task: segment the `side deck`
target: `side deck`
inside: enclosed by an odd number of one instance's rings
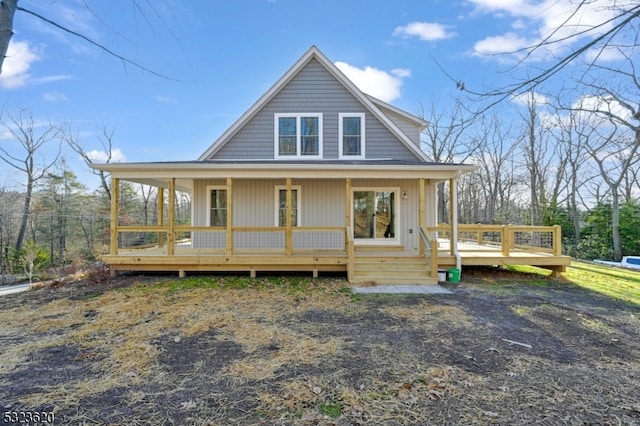
[[[570,257],[561,255],[560,227],[497,226],[493,225],[459,225],[457,237],[453,235],[451,227],[444,226],[421,229],[420,247],[408,249],[391,246],[362,246],[354,242],[350,228],[310,228],[301,227],[285,229],[276,227],[256,228],[228,228],[176,226],[169,230],[167,226],[117,226],[112,237],[118,242],[109,255],[103,256],[103,261],[111,266],[112,271],[130,270],[147,271],[175,271],[182,277],[188,272],[220,271],[249,273],[253,277],[257,272],[308,271],[316,278],[320,272],[343,272],[351,282],[437,283],[438,269],[460,266],[479,265],[531,265],[549,269],[556,273],[563,272],[570,263]],[[274,235],[280,235],[281,246],[266,248],[249,248],[242,243],[249,238],[253,241],[267,239],[272,242]],[[200,248],[196,240],[216,241],[216,248]],[[452,236],[457,244],[451,244]]]

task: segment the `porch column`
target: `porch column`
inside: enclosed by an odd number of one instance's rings
[[[233,189],[233,185],[232,178],[228,177],[227,180],[227,185],[226,202],[227,206],[226,229],[226,254],[230,256],[233,252],[233,204],[232,202],[233,198],[232,193]]]
[[[167,230],[168,234],[167,243],[167,255],[172,256],[174,255],[175,234],[174,230],[175,214],[175,178],[170,178],[168,188],[168,197],[169,195],[168,204],[168,219]]]
[[[421,230],[426,227],[426,217],[425,202],[426,198],[425,189],[425,178],[419,178],[418,181],[419,195],[418,193],[419,213],[419,225],[420,229],[418,230],[419,242],[419,254],[423,256],[425,248],[424,242],[421,236]]]
[[[457,200],[457,177],[449,179],[450,191],[450,214],[451,236],[450,251],[451,255],[456,258],[456,266],[459,270],[461,267],[461,260],[460,255],[458,251],[458,223]]]
[[[292,253],[292,222],[291,218],[292,214],[292,182],[291,178],[286,178],[286,210],[285,227],[286,225],[285,234],[285,251],[287,256],[290,256]]]
[[[157,200],[157,225],[160,226],[164,225],[164,187],[158,187]],[[165,244],[165,236],[163,232],[158,232],[158,246],[161,247]]]
[[[346,193],[345,198],[345,213],[346,227],[349,228],[352,226],[352,208],[351,201],[352,203],[351,192],[352,185],[351,182],[351,178],[346,178],[345,183],[345,189]]]
[[[111,206],[110,229],[110,255],[117,255],[118,251],[118,236],[119,214],[119,188],[120,182],[119,178],[111,178]]]

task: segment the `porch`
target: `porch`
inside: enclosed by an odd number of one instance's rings
[[[318,211],[321,204],[329,205],[323,210],[329,218],[317,214],[300,222],[296,217],[300,210],[294,194],[299,195],[311,178],[301,179],[302,171],[296,171],[295,176],[268,181],[268,172],[261,181],[263,185],[249,194],[243,190],[249,181],[252,189],[259,187],[246,179],[228,177],[210,193],[225,211],[218,221],[197,219],[207,207],[202,204],[208,193],[195,191],[201,206],[192,209],[192,218],[181,223],[176,219],[175,204],[177,188],[176,178],[166,179],[166,191],[158,184],[157,225],[122,224],[119,215],[119,177],[113,177],[110,234],[110,253],[102,257],[114,273],[121,270],[174,271],[182,276],[191,271],[248,272],[253,278],[258,272],[307,271],[317,277],[320,272],[343,272],[351,283],[422,284],[437,284],[439,269],[469,265],[535,265],[561,273],[570,262],[570,258],[561,255],[560,227],[541,227],[482,225],[458,225],[455,202],[449,217],[450,225],[430,226],[436,224],[434,211],[427,206],[435,206],[435,179],[418,178],[383,182],[396,186],[386,191],[369,190],[365,184],[375,181],[372,175],[337,178],[320,175],[322,197],[309,197],[316,207],[306,211]],[[274,185],[278,192],[278,201],[263,199],[251,204],[245,201],[259,196]],[[363,203],[355,195],[365,195],[376,202],[366,204],[369,214],[362,216]],[[450,199],[457,200],[455,177],[449,177]],[[187,180],[193,193],[195,187],[205,187],[201,181]],[[255,225],[255,218],[261,218],[261,224]],[[331,188],[332,195],[324,195]]]
[[[298,271],[311,272],[315,278],[322,272],[342,272],[351,283],[373,282],[403,284],[435,284],[438,280],[438,269],[475,265],[532,265],[552,270],[556,274],[563,271],[570,263],[570,257],[561,255],[560,226],[479,225],[458,225],[456,244],[451,244],[453,231],[450,226],[424,227],[420,228],[420,246],[416,249],[387,246],[360,246],[355,243],[351,228],[329,227],[200,227],[182,225],[132,226],[116,226],[112,231],[116,242],[109,255],[103,256],[103,260],[111,265],[112,271],[127,270],[152,271],[175,271],[182,277],[188,272],[213,271],[247,273],[253,278],[259,272]],[[216,248],[196,248],[193,243],[198,238],[225,242],[223,246]],[[268,240],[270,248],[247,248],[243,243],[248,235],[252,241]],[[281,245],[273,246],[273,241],[280,241]]]

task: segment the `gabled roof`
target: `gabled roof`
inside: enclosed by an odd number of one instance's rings
[[[420,159],[424,161],[429,161],[425,153],[403,132],[396,126],[388,116],[384,114],[381,108],[386,108],[422,126],[426,126],[426,122],[408,113],[365,94],[352,83],[316,46],[312,46],[280,79],[229,128],[197,159],[201,161],[209,159],[232,139],[235,134],[240,130],[297,75],[311,60],[315,59],[358,100],[362,103],[372,115],[376,118],[413,153]]]

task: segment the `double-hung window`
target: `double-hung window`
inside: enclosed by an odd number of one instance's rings
[[[207,222],[209,226],[227,226],[227,191],[226,187],[220,187],[208,186],[207,189],[209,196],[209,207],[207,213]]]
[[[365,158],[365,113],[341,113],[339,116],[339,158]]]
[[[286,203],[286,186],[276,186],[276,226],[281,227],[286,227],[286,214],[287,210]],[[300,222],[300,186],[293,186],[291,190],[291,200],[292,204],[291,213],[291,222],[292,226],[299,226]]]
[[[275,158],[321,157],[322,147],[322,113],[310,113],[308,114],[275,114]]]

